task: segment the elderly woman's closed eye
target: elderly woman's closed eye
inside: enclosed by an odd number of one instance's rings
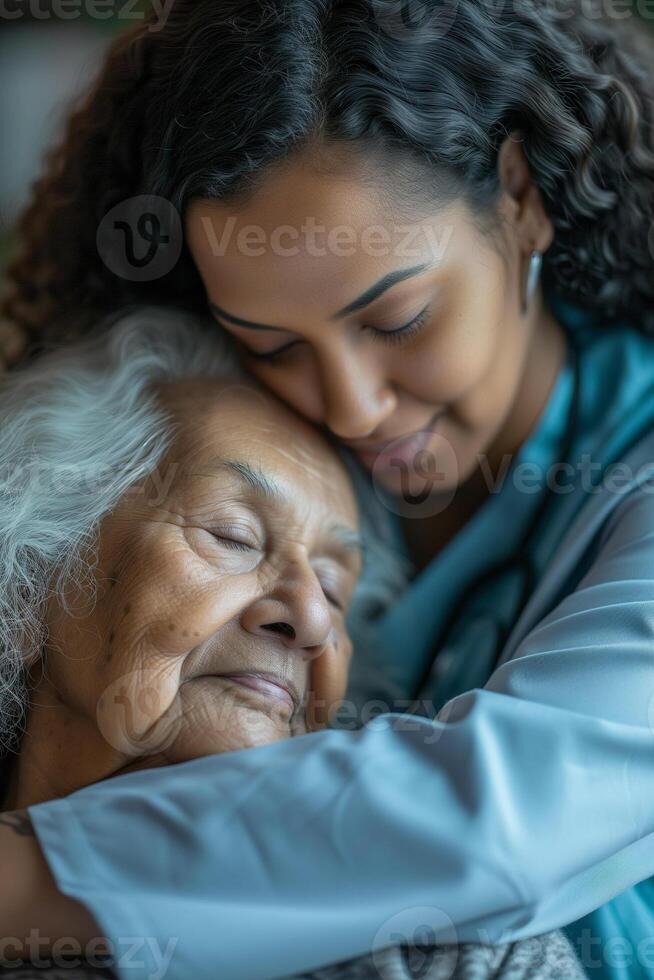
[[[129,770],[181,762],[207,754],[257,746],[322,727],[345,693],[351,648],[344,621],[361,566],[355,498],[342,460],[315,430],[239,374],[212,334],[180,315],[155,312],[132,317],[83,344],[60,351],[3,380],[2,399],[4,466],[1,500],[2,656],[5,730],[6,808],[30,805]]]

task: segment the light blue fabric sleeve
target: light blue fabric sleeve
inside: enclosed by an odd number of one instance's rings
[[[28,808],[59,889],[86,904],[115,946],[121,978],[161,976],[161,956],[172,954],[164,975],[170,980],[211,977],[250,980],[284,976],[367,952],[387,934],[399,913],[405,931],[424,922],[425,906],[445,925],[435,941],[504,942],[540,934],[579,918],[654,873],[654,499],[651,488],[630,493],[605,525],[595,559],[574,590],[522,640],[512,659],[495,672],[484,689],[474,689],[447,702],[436,721],[396,713],[383,715],[357,731],[329,730],[262,747],[129,774],[82,789],[68,797]],[[135,937],[135,952],[121,961],[128,937]]]

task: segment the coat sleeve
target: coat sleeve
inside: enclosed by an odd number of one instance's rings
[[[120,979],[153,976],[166,956],[168,980],[210,976],[254,980],[289,975],[395,943],[429,925],[432,942],[506,942],[537,935],[576,920],[654,872],[654,495],[640,489],[625,497],[604,529],[594,560],[578,584],[522,641],[510,661],[499,667],[486,684],[447,702],[436,720],[389,712],[355,731],[327,730],[261,747],[193,760],[179,765],[130,773],[28,809],[60,891],[85,903],[113,944]],[[125,936],[136,944],[124,963]]]

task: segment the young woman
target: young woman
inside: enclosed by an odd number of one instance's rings
[[[356,500],[340,448],[241,371],[210,323],[172,310],[154,308],[137,312],[0,379],[0,459],[11,478],[0,481],[0,744],[15,746],[0,764],[0,809],[16,811],[125,774],[273,743],[318,730],[344,695],[353,648],[344,622],[379,577],[361,577],[362,551],[370,544],[358,533],[358,514],[370,501]],[[449,975],[459,955],[479,980],[496,976],[498,966],[515,980],[538,968],[543,980],[584,980],[582,965],[561,929],[500,947],[422,944],[408,956],[398,945],[303,975],[308,980],[370,980],[383,965],[398,980],[415,980],[415,960],[430,968],[423,980]],[[61,935],[38,935],[48,903],[73,911],[66,924],[82,927],[84,911],[66,903],[40,865],[43,888],[35,893],[26,862],[16,864],[15,850],[31,846],[27,816],[0,816],[0,857],[9,914],[0,899],[0,964],[17,959],[9,976],[17,980],[61,980]],[[56,960],[45,972],[29,959],[38,951],[34,933],[51,944],[41,952]],[[160,976],[167,974],[174,948],[161,953]],[[129,958],[124,946],[111,957],[119,970]],[[81,980],[97,975],[86,955]],[[183,955],[170,974],[184,975]]]
[[[129,806],[139,773],[28,808],[58,888],[91,910],[107,935],[180,936],[187,976],[206,969],[249,980],[294,972],[364,952],[425,926],[439,939],[502,942],[565,926],[590,978],[643,980],[654,972],[654,497],[653,136],[652,47],[643,27],[608,6],[425,1],[418,13],[384,0],[180,3],[159,31],[144,26],[116,43],[95,88],[52,157],[22,224],[23,252],[14,264],[6,313],[35,338],[30,351],[78,334],[107,309],[154,301],[208,313],[233,340],[250,370],[302,414],[357,452],[392,520],[392,531],[412,568],[390,607],[378,609],[359,645],[370,668],[351,689],[368,712],[374,698],[382,716],[353,731],[333,728],[282,744],[152,771],[139,813]],[[215,829],[227,790],[239,803]]]

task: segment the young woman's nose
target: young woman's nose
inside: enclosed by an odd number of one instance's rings
[[[249,605],[241,617],[241,625],[248,632],[268,639],[301,653],[304,659],[314,659],[323,653],[332,633],[332,619],[327,601],[315,576],[312,571],[302,582],[297,578],[292,582],[286,581],[272,592],[259,598]]]
[[[324,424],[340,439],[347,440],[366,438],[372,435],[384,420],[394,412],[397,404],[397,397],[393,388],[386,379],[385,375],[373,362],[369,363],[349,348],[338,356],[325,357],[320,366],[320,377],[323,399]]]

